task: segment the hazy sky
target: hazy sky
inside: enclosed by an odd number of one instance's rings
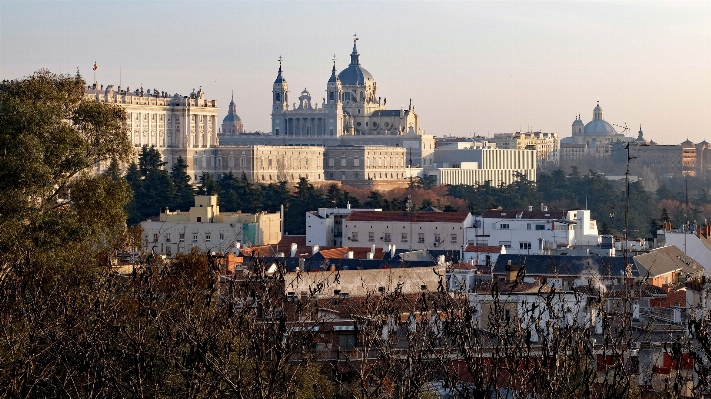
[[[23,77],[40,68],[74,74],[78,65],[85,79],[91,82],[93,61],[99,63],[96,77],[100,85],[119,84],[120,68],[123,87],[153,89],[186,95],[199,86],[220,105],[220,120],[226,113],[232,89],[239,114],[248,130],[270,131],[271,90],[280,56],[293,99],[306,87],[320,104],[335,54],[339,71],[348,65],[353,33],[358,33],[361,63],[378,82],[378,95],[387,98],[389,108],[407,107],[410,97],[427,134],[462,136],[533,129],[569,136],[574,116],[580,113],[584,122],[589,121],[598,98],[609,123],[630,126],[633,136],[641,123],[646,137],[665,144],[711,139],[711,127],[703,123],[711,109],[711,2],[358,2],[138,2],[41,2],[0,0],[0,79]]]

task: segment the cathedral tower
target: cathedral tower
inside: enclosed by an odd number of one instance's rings
[[[327,92],[326,111],[328,114],[328,120],[325,134],[329,136],[340,136],[343,131],[343,110],[342,95],[343,95],[341,82],[336,74],[335,59],[335,55],[334,57],[332,72],[327,84]]]
[[[277,136],[285,132],[283,125],[283,118],[281,115],[284,111],[288,110],[288,85],[282,74],[282,61],[280,56],[279,61],[279,68],[277,77],[273,85],[272,129],[273,134]]]

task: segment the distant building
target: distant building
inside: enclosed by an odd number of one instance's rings
[[[324,165],[324,173],[327,180],[339,180],[345,184],[356,187],[366,185],[370,188],[372,182],[398,181],[407,186],[406,174],[407,162],[407,149],[400,147],[378,146],[353,146],[341,145],[337,146],[326,147],[324,153],[325,160]]]
[[[539,210],[534,210],[531,206],[526,210],[517,210],[495,209],[487,210],[476,225],[467,230],[467,244],[478,246],[489,246],[506,247],[506,254],[554,254],[559,248],[580,247],[595,247],[591,249],[605,255],[614,255],[614,249],[610,248],[606,250],[598,247],[601,241],[595,220],[591,219],[589,210],[577,210],[571,211],[549,210],[544,206]]]
[[[228,108],[228,113],[223,120],[221,129],[218,137],[239,135],[244,133],[244,126],[241,119],[236,112],[236,105],[234,101],[234,95],[232,95],[232,98]]]
[[[323,159],[324,147],[318,146],[277,146],[251,145],[249,146],[221,146],[213,150],[215,165],[210,171],[219,177],[226,173],[231,172],[238,177],[243,173],[251,181],[262,183],[274,183],[281,181],[297,182],[302,177],[306,178],[311,182],[324,182],[323,165]]]
[[[325,247],[328,246],[343,246],[343,230],[344,222],[350,213],[356,211],[381,211],[381,209],[351,209],[349,205],[347,208],[320,208],[316,211],[306,212],[306,239],[305,244],[309,246],[317,245]]]
[[[351,246],[367,246],[373,244],[377,246],[390,246],[404,249],[408,248],[413,250],[426,249],[438,249],[455,250],[459,253],[465,246],[465,240],[464,236],[466,229],[472,226],[474,217],[467,212],[442,212],[368,211],[362,212],[351,212],[344,222],[343,232],[344,236],[344,242]]]
[[[267,213],[263,212],[255,214],[236,212],[221,213],[217,204],[217,196],[195,196],[195,205],[187,212],[165,210],[161,212],[159,220],[155,221],[151,220],[142,222],[144,245],[147,250],[171,257],[181,253],[188,253],[194,248],[204,251],[226,252],[236,246],[245,245],[253,245],[276,244],[281,240],[281,215],[277,213]]]
[[[536,150],[538,165],[543,166],[548,164],[557,165],[558,163],[560,143],[557,133],[529,132],[517,132],[515,133],[503,133],[495,134],[491,141],[496,144],[496,148],[503,149],[523,149]]]
[[[207,100],[202,89],[194,90],[189,96],[171,95],[164,91],[137,89],[131,92],[128,87],[124,90],[120,87],[99,85],[95,83],[85,88],[85,98],[98,102],[115,104],[126,109],[129,139],[135,149],[136,159],[143,145],[154,146],[161,154],[168,170],[180,156],[186,161],[188,167],[187,172],[196,181],[203,171],[212,172],[215,159],[212,149],[217,145],[217,114],[219,110],[216,100]],[[102,171],[107,165],[97,165],[98,171]]]
[[[537,164],[535,150],[464,148],[456,148],[445,146],[434,150],[434,167],[424,169],[423,173],[436,176],[438,185],[481,185],[489,183],[494,186],[507,185],[519,180],[520,175],[531,181],[536,181],[537,176],[536,172]]]
[[[420,128],[418,116],[411,102],[408,106],[397,109],[386,109],[386,99],[379,96],[378,86],[372,75],[361,65],[360,57],[354,40],[349,66],[340,72],[336,71],[335,60],[326,85],[326,96],[320,100],[314,99],[307,89],[302,90],[296,101],[289,101],[290,92],[281,61],[272,89],[272,105],[271,109],[272,123],[271,134],[259,135],[244,134],[220,137],[220,144],[233,146],[252,145],[278,145],[333,146],[344,145],[365,146],[374,145],[407,148],[409,152],[408,157],[408,166],[427,166],[432,164],[431,154],[434,149],[434,136],[428,135]]]
[[[619,134],[611,124],[603,119],[603,111],[598,102],[597,106],[593,110],[593,120],[584,124],[578,114],[572,125],[572,136],[561,139],[561,143],[586,144],[588,148],[594,148],[596,144],[605,142],[609,143],[619,141],[624,142],[628,141],[624,134]]]

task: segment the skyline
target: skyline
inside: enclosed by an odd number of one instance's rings
[[[408,3],[263,3],[259,2],[201,3],[106,3],[4,2],[0,4],[0,79],[24,78],[41,67],[74,75],[77,65],[87,82],[92,82],[92,65],[97,62],[97,83],[154,89],[187,95],[199,86],[220,106],[219,121],[226,115],[232,89],[246,131],[270,131],[271,89],[282,55],[284,74],[294,99],[306,87],[319,105],[324,94],[335,52],[338,71],[347,67],[354,32],[359,36],[358,47],[362,66],[372,74],[378,84],[378,95],[388,99],[388,109],[407,108],[411,98],[426,134],[466,136],[533,130],[558,133],[561,138],[570,136],[570,126],[578,113],[588,123],[598,99],[608,122],[629,127],[634,138],[641,123],[646,138],[661,144],[676,144],[686,139],[711,141],[711,129],[699,126],[698,117],[711,107],[709,37],[711,32],[705,23],[711,15],[711,5],[704,3]]]

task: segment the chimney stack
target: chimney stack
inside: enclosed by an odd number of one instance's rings
[[[290,255],[291,257],[295,257],[297,249],[297,247],[298,247],[296,243],[292,243],[291,246]]]
[[[312,255],[314,255],[319,252],[319,246],[318,244],[314,244],[312,248]]]
[[[392,259],[395,255],[396,251],[396,245],[392,244],[394,245],[390,245],[390,255]]]

